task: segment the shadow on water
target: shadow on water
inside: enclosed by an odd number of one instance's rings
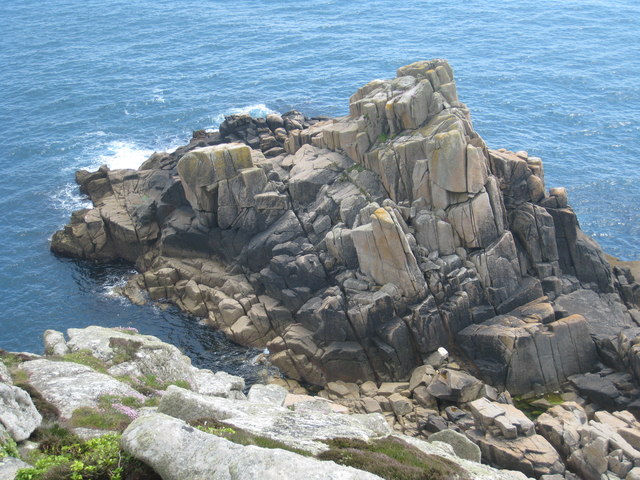
[[[267,373],[265,366],[252,362],[261,350],[245,347],[232,342],[220,331],[203,323],[203,319],[184,313],[171,304],[150,302],[141,306],[133,304],[123,297],[113,293],[114,287],[124,286],[128,278],[136,272],[129,263],[96,264],[88,261],[64,260],[73,266],[73,277],[81,293],[94,297],[97,302],[96,308],[100,310],[92,313],[87,320],[86,325],[95,324],[108,327],[122,326],[135,327],[141,333],[155,336],[176,346],[191,359],[194,366],[215,371],[221,370],[243,377],[248,385],[265,380]]]

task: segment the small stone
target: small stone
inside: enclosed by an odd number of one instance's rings
[[[445,363],[448,358],[449,354],[447,350],[443,347],[439,347],[437,350],[429,355],[426,360],[425,363],[432,366],[437,369],[441,367]]]
[[[360,390],[361,396],[366,397],[374,397],[378,394],[378,390],[377,386],[374,382],[370,381],[367,381],[360,385]]]
[[[405,382],[386,382],[382,383],[378,389],[378,395],[388,397],[395,393],[398,393],[409,389],[409,383]]]
[[[413,405],[410,400],[398,393],[394,393],[389,397],[389,401],[391,405],[392,409],[397,416],[402,416],[407,414],[413,411]]]
[[[382,409],[379,403],[373,398],[367,397],[365,397],[361,399],[362,405],[364,409],[367,413],[382,413]]]

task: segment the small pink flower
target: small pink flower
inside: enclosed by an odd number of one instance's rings
[[[112,406],[113,409],[122,413],[128,417],[132,419],[136,419],[137,418],[139,414],[137,410],[131,407],[126,406],[120,403],[113,403]]]

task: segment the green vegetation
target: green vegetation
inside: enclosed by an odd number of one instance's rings
[[[63,452],[63,448],[83,442],[80,438],[69,430],[55,423],[48,427],[40,427],[34,431],[30,439],[38,443],[38,450],[44,454],[49,455],[61,455]]]
[[[104,395],[100,397],[98,407],[80,407],[74,411],[70,420],[69,424],[74,427],[78,427],[105,430],[123,431],[133,419],[137,418],[138,412],[137,410],[146,404],[144,397],[139,398],[133,397],[124,397],[109,395]]]
[[[70,426],[103,430],[110,430],[123,431],[128,425],[132,419],[122,413],[110,408],[106,408],[80,407],[74,411],[69,422]]]
[[[56,406],[49,402],[33,387],[27,383],[17,383],[13,383],[27,392],[30,396],[37,410],[42,416],[44,421],[56,421],[60,416],[60,412]]]
[[[362,172],[366,170],[368,170],[362,165],[357,163],[351,166],[346,169],[346,172],[354,172],[352,171]]]
[[[381,133],[378,137],[378,141],[379,143],[383,143],[387,142],[388,138],[388,137],[386,133]]]
[[[513,400],[516,407],[523,412],[526,416],[532,420],[534,420],[539,416],[547,411],[552,406],[558,405],[564,402],[559,393],[548,393],[541,396],[527,399],[520,397],[514,397]],[[540,400],[544,400],[550,404],[550,406],[546,407],[541,404]]]
[[[304,456],[312,456],[310,452],[295,448],[274,439],[253,434],[238,428],[227,425],[214,419],[203,418],[191,421],[190,425],[207,433],[222,437],[234,443],[242,445],[252,445],[264,448],[275,449],[275,448],[289,451]]]
[[[56,453],[39,452],[35,460],[34,467],[19,470],[16,476],[16,480],[119,480],[133,478],[140,480],[156,480],[161,478],[148,467],[121,450],[119,443],[121,435],[111,434],[83,442],[78,440],[71,434],[61,434],[64,429],[58,428],[58,433],[64,436],[51,451]]]
[[[0,459],[9,456],[18,458],[19,456],[17,447],[16,442],[11,438],[9,437],[4,440],[4,443],[0,443]]]
[[[325,442],[330,446],[329,450],[318,455],[318,459],[335,461],[336,463],[367,471],[389,480],[441,480],[453,478],[467,478],[455,463],[441,457],[427,454],[403,441],[395,438],[386,438],[367,442],[354,439],[335,439]]]
[[[105,362],[93,356],[91,350],[81,350],[76,352],[66,354],[61,357],[52,357],[53,360],[59,360],[74,363],[81,364],[89,367],[101,373],[106,373],[108,367]]]
[[[5,350],[0,349],[0,359],[5,365],[9,370],[30,359],[30,357],[26,355],[17,353],[12,353]]]

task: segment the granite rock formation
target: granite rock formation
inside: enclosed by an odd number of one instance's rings
[[[73,213],[70,224],[53,236],[51,248],[58,254],[99,261],[122,259],[135,263],[139,272],[122,291],[135,302],[165,299],[202,318],[240,344],[269,348],[271,361],[289,377],[318,385],[333,381],[406,381],[413,369],[444,345],[451,348],[478,376],[494,386],[517,393],[557,389],[569,376],[592,371],[597,360],[638,370],[638,336],[624,333],[639,325],[638,286],[630,272],[611,269],[598,245],[582,232],[563,188],[546,189],[542,160],[524,153],[489,149],[473,127],[468,109],[458,99],[452,70],[445,60],[421,61],[398,69],[396,79],[371,81],[351,96],[348,116],[330,119],[308,119],[297,112],[257,119],[241,116],[228,117],[217,133],[196,132],[190,144],[171,153],[156,153],[137,170],[78,171],[79,186],[91,199],[95,207]],[[596,303],[584,304],[584,297],[594,298]]]

